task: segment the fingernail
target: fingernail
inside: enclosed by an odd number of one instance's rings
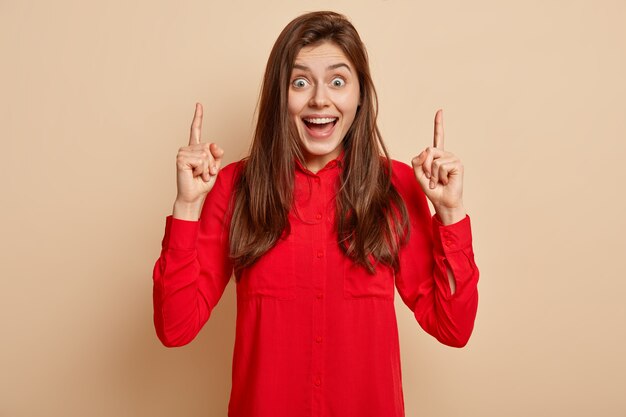
[[[431,177],[429,172],[425,172],[426,177],[429,179],[431,178],[429,177]]]
[[[431,189],[435,188],[435,184],[433,180],[431,180],[429,186]]]

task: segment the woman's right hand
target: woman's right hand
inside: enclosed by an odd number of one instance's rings
[[[215,183],[224,152],[216,143],[201,143],[201,134],[203,110],[201,103],[196,103],[194,117],[191,125],[189,142],[188,146],[181,147],[178,152],[176,160],[177,172],[177,190],[176,205],[190,207],[195,206],[200,208],[204,199]]]

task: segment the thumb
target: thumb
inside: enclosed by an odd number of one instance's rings
[[[216,143],[212,143],[210,147],[211,153],[213,157],[214,161],[213,165],[209,168],[210,173],[213,175],[217,174],[221,166],[222,159],[224,154],[224,150],[219,147]]]
[[[214,158],[216,161],[221,160],[224,154],[224,150],[214,143],[211,147],[212,154]]]
[[[427,189],[430,181],[426,176],[422,165],[425,158],[425,152],[422,152],[421,154],[412,159],[412,163],[415,175],[417,180],[423,189]]]

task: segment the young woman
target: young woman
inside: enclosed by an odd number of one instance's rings
[[[377,106],[366,51],[355,29],[344,16],[328,11],[304,14],[288,24],[277,39],[269,57],[260,98],[258,119],[249,157],[222,167],[223,149],[201,141],[202,107],[197,103],[188,146],[180,148],[177,157],[177,194],[172,215],[167,216],[161,254],[154,267],[154,323],[159,340],[168,347],[185,345],[194,339],[216,306],[233,272],[236,280],[237,312],[231,395],[227,414],[232,417],[290,417],[323,416],[404,417],[404,407],[397,325],[394,304],[395,288],[422,328],[446,346],[464,347],[472,332],[477,309],[479,272],[474,260],[470,222],[462,203],[463,166],[457,157],[443,148],[442,113],[436,112],[434,142],[412,160],[412,166],[389,158],[376,124]],[[431,216],[427,198],[437,211]]]

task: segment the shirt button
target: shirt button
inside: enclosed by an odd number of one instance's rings
[[[316,342],[319,343],[321,343],[322,339],[322,336],[317,336],[316,338]]]
[[[322,299],[323,297],[323,293],[317,293],[316,297],[319,299]]]
[[[318,185],[321,181],[322,180],[318,177],[315,177],[315,181]]]
[[[446,246],[451,246],[453,242],[451,240],[447,240],[445,243]]]
[[[322,258],[324,254],[323,255],[323,250],[322,252],[321,250],[317,252],[317,256],[318,258]]]
[[[317,213],[319,214],[316,214],[315,218],[318,220],[320,220],[322,218],[322,214],[321,213]]]
[[[321,385],[321,381],[320,378],[315,378],[314,383],[316,386],[320,386]]]

